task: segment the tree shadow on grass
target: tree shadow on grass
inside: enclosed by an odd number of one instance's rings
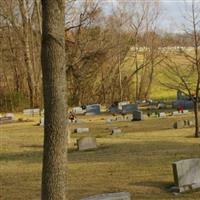
[[[200,148],[200,144],[186,144],[181,142],[147,141],[137,143],[133,142],[124,142],[112,144],[104,144],[100,145],[96,150],[88,151],[82,151],[82,152],[75,150],[70,150],[68,157],[69,161],[81,163],[82,162],[108,162],[119,161],[124,162],[130,161],[135,159],[133,158],[144,158],[150,162],[154,162],[154,159],[159,159],[166,162],[166,156],[174,161],[173,159],[183,159],[190,158],[192,154],[196,158],[199,154]],[[148,159],[151,157],[153,159]]]
[[[158,188],[166,192],[170,192],[170,188],[175,185],[173,184],[175,183],[170,182],[160,181],[147,181],[143,182],[142,180],[142,182],[130,183],[130,185],[140,186],[145,187],[153,187]]]
[[[199,157],[200,145],[198,144],[188,144],[176,142],[149,141],[144,141],[139,143],[131,142],[126,142],[111,144],[101,144],[97,149],[89,151],[85,151],[81,152],[75,149],[68,150],[68,158],[69,162],[76,162],[80,163],[97,162],[131,162],[136,158],[140,157],[147,161],[147,163],[152,164],[156,158],[163,162],[167,162],[166,157],[173,161],[178,158],[179,159],[183,159],[192,157]],[[32,149],[21,152],[4,153],[0,154],[0,161],[7,161],[5,162],[14,161],[22,161],[32,163],[38,163],[42,161],[42,145],[27,145],[21,147],[28,148],[34,148]],[[150,157],[153,159],[148,159]]]
[[[43,148],[43,145],[22,145],[19,147],[26,148],[36,148],[40,149]]]
[[[4,153],[0,154],[0,161],[8,162],[17,161],[21,161],[31,163],[40,163],[42,160],[42,151],[23,151],[25,152],[16,153],[18,152],[14,153]]]

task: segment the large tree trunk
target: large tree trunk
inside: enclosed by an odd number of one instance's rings
[[[66,85],[65,60],[64,24],[64,12],[65,0],[42,0],[43,21],[42,52],[43,89],[44,95],[45,123],[44,132],[44,147],[43,160],[42,183],[42,200],[65,200],[66,182],[66,169],[67,143],[66,120],[66,95],[65,91]]]

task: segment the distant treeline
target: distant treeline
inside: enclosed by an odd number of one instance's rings
[[[112,12],[108,14],[104,12],[104,6],[94,1],[87,1],[67,1],[66,8],[66,35],[65,39],[66,57],[67,98],[67,102],[69,106],[93,103],[99,103],[107,105],[115,101],[126,100],[132,101],[151,98],[151,89],[155,74],[155,68],[170,62],[168,58],[169,48],[167,49],[168,53],[163,52],[164,47],[188,47],[193,46],[193,41],[190,34],[186,32],[182,33],[167,33],[159,28],[159,23],[161,12],[158,1],[147,2],[139,1],[134,1],[122,7],[115,7]],[[9,0],[0,2],[0,55],[1,59],[0,66],[0,111],[19,111],[26,107],[42,107],[42,73],[40,53],[41,53],[41,6],[38,0],[31,0],[28,5],[25,1]],[[143,50],[144,46],[148,49]]]

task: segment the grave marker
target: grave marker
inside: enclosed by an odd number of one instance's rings
[[[126,192],[120,192],[116,193],[107,193],[93,196],[86,198],[80,199],[83,200],[131,200],[131,196],[130,193]]]
[[[142,111],[139,111],[137,110],[133,112],[133,120],[136,121],[140,121],[144,119],[144,117]]]
[[[184,120],[181,120],[177,121],[174,125],[175,130],[176,129],[180,129],[185,127],[185,125]]]
[[[111,135],[120,135],[122,133],[121,129],[117,128],[113,128],[112,131]]]
[[[91,137],[87,136],[89,137],[83,137],[77,140],[78,149],[79,151],[90,150],[95,149],[97,148],[96,139],[95,137]]]
[[[175,162],[172,164],[174,179],[175,183],[178,188],[179,192],[183,192],[194,189],[200,188],[200,158],[193,158],[195,159],[190,159],[182,160]]]
[[[6,113],[5,116],[7,118],[11,118],[13,121],[14,119],[15,118],[13,113]]]
[[[73,113],[78,114],[84,114],[85,112],[84,108],[83,110],[82,107],[74,107],[72,110]]]
[[[28,115],[40,114],[40,109],[38,108],[34,108],[36,109],[25,109],[23,110],[23,114]]]
[[[121,108],[125,105],[130,104],[130,102],[128,101],[122,101],[124,102],[119,102],[118,105],[118,109],[121,110],[123,109]]]
[[[159,115],[160,118],[166,118],[167,116],[165,112],[160,112]]]
[[[132,113],[136,110],[138,110],[138,105],[136,104],[125,104],[127,105],[122,105],[122,113],[126,114],[127,113]]]
[[[193,119],[189,120],[188,121],[188,126],[191,127],[191,126],[195,126],[195,120]]]
[[[100,114],[101,110],[100,112],[101,108],[100,104],[93,104],[91,105],[87,105],[86,108],[86,115],[95,115]]]
[[[82,133],[89,132],[89,128],[77,128],[73,131],[76,133]]]

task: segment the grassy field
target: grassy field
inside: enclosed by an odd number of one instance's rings
[[[172,100],[176,99],[176,89],[174,90],[170,89],[163,85],[164,82],[165,84],[170,82],[169,78],[167,78],[166,74],[173,77],[175,75],[173,74],[169,74],[167,69],[167,65],[162,62],[161,63],[155,66],[154,67],[154,72],[153,79],[151,87],[150,96],[151,99],[162,100]],[[183,77],[188,68],[188,66],[191,66],[191,63],[188,63],[188,61],[185,57],[183,53],[182,52],[181,54],[179,50],[170,49],[172,50],[164,50],[163,48],[163,52],[165,56],[167,56],[180,67],[182,74]],[[135,62],[135,55],[134,51],[130,50],[127,54],[121,66],[122,75],[125,76],[129,76],[136,69]],[[137,55],[137,61],[139,66],[143,64],[144,64],[144,58],[145,52],[144,53],[141,48],[141,50]],[[135,91],[135,85],[136,77],[135,75],[132,79],[131,93]],[[142,69],[138,74],[140,80],[140,77],[144,77],[144,74]],[[193,56],[194,51],[187,51],[188,54]],[[196,80],[194,76],[191,76],[191,80]],[[174,79],[178,81],[177,77]],[[147,68],[149,67],[147,64]]]
[[[200,191],[175,196],[168,191],[169,186],[173,183],[173,179],[171,163],[176,160],[196,157],[200,157],[200,139],[193,138],[194,129],[190,128],[176,130],[171,128],[173,123],[178,119],[174,117],[169,117],[165,119],[147,119],[141,122],[104,123],[107,116],[101,116],[97,118],[93,118],[88,116],[82,124],[71,125],[71,129],[77,127],[90,127],[90,131],[89,135],[94,135],[97,137],[98,149],[94,151],[80,152],[76,151],[76,146],[72,145],[69,149],[68,158],[68,175],[67,180],[68,186],[68,200],[78,200],[81,198],[100,193],[107,192],[127,191],[131,193],[134,200],[169,200],[173,199],[184,200],[189,200],[200,199]],[[16,123],[4,125],[0,125],[0,138],[1,142],[0,157],[1,166],[0,175],[1,185],[0,200],[36,200],[40,199],[41,172],[43,133],[43,128],[35,126],[36,122],[30,122],[28,123]],[[118,136],[110,136],[111,127],[121,127],[125,134]],[[81,135],[72,133],[72,138],[73,142]]]

